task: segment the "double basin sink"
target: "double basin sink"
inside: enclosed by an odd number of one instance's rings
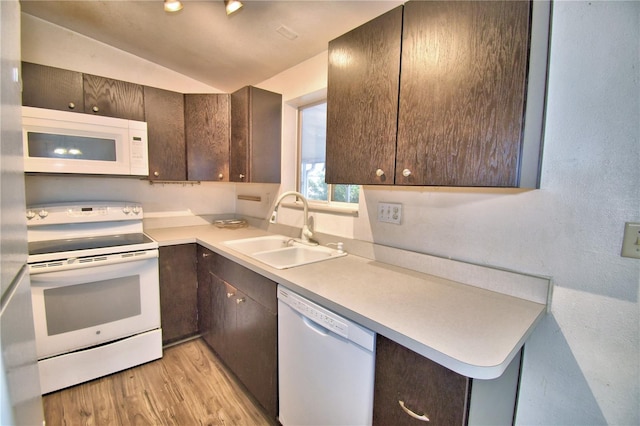
[[[271,235],[265,236],[226,241],[223,244],[228,247],[276,269],[285,269],[294,267],[323,261],[345,256],[347,253],[341,250],[336,250],[325,246],[315,245],[310,245],[297,239],[292,238],[280,235]]]

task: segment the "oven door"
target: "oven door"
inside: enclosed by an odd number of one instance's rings
[[[158,266],[158,250],[148,250],[139,261],[127,258],[98,266],[84,267],[32,274],[31,279],[32,298],[38,359],[41,359],[97,345],[160,327],[159,281]]]

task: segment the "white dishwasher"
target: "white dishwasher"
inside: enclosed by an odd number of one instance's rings
[[[310,301],[282,286],[278,286],[278,337],[279,391],[279,421],[284,426],[323,425],[370,425],[372,421],[375,356],[375,333],[332,312]]]

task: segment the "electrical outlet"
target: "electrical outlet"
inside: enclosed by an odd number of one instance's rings
[[[378,203],[378,221],[396,224],[400,225],[402,216],[402,205],[398,203]]]
[[[626,257],[636,258],[640,258],[640,223],[634,223],[628,222],[625,224],[625,228],[621,254],[621,256]]]

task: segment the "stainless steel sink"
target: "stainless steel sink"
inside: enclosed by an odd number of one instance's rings
[[[271,236],[258,237],[227,241],[223,244],[232,249],[277,269],[285,269],[346,256],[346,252],[319,245],[309,245],[292,238],[279,235],[269,235]]]

